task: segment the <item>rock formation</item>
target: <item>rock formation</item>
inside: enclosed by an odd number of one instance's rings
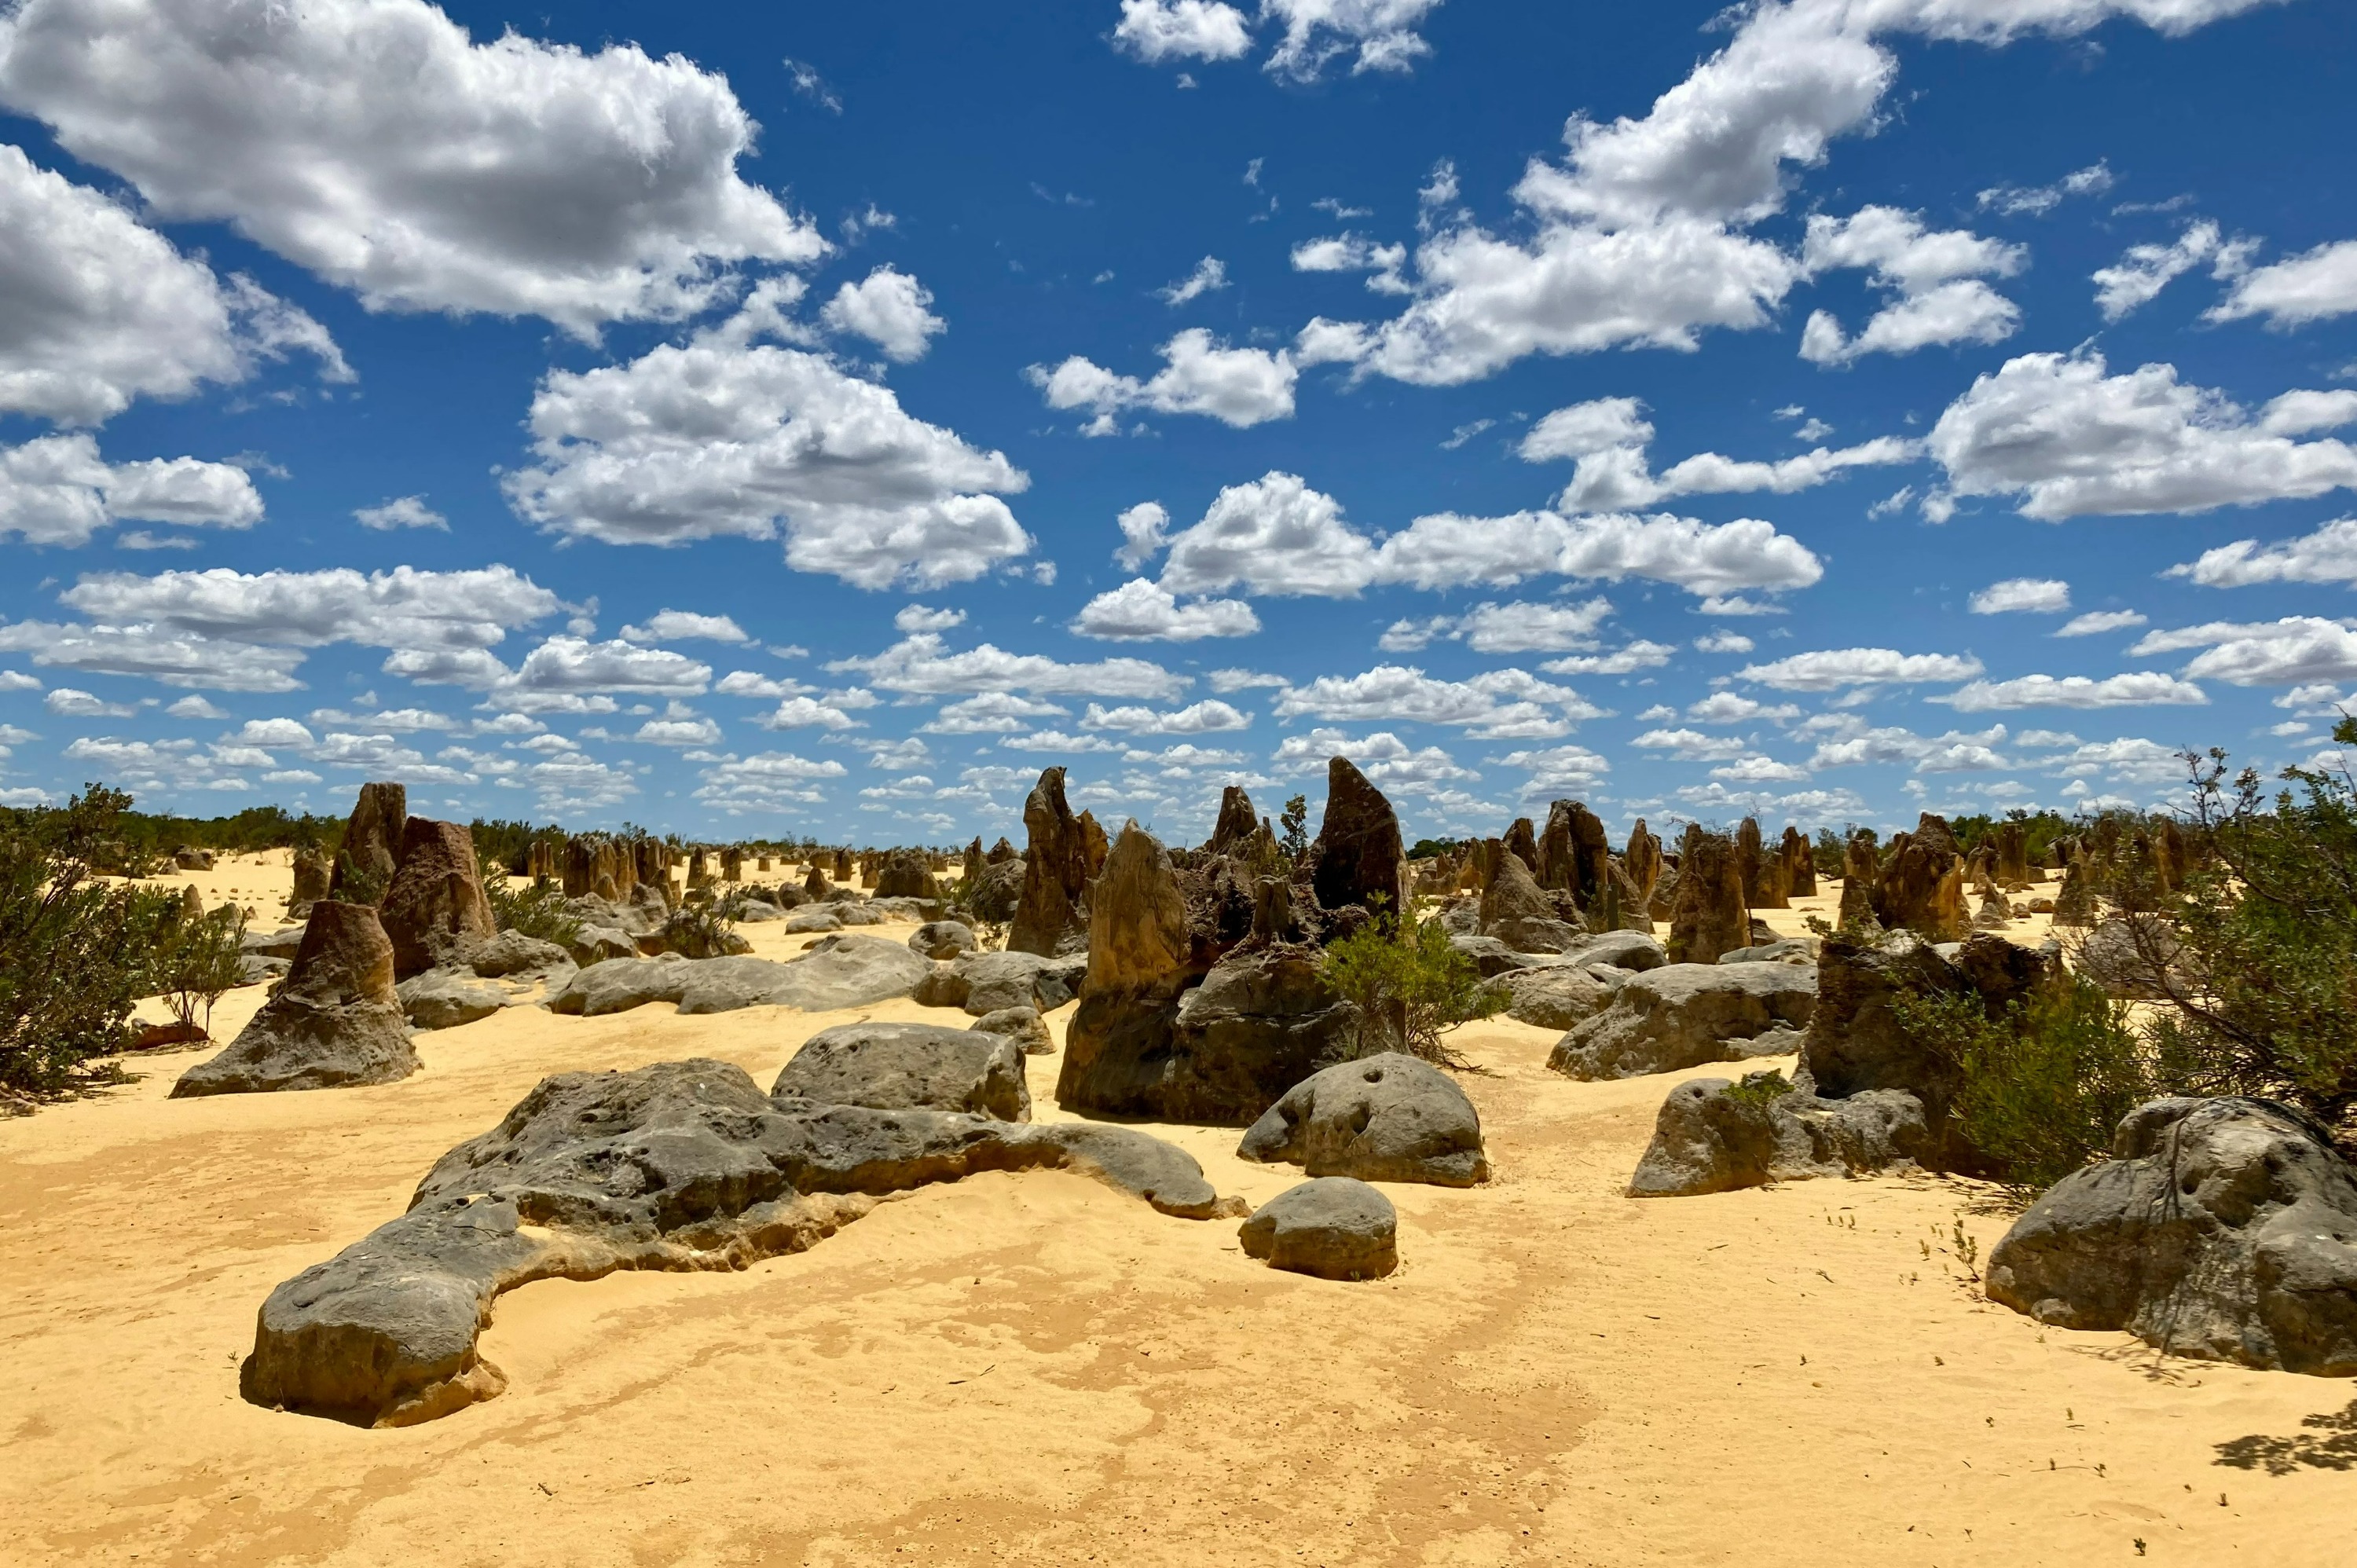
[[[394,986],[393,949],[373,907],[324,899],[315,904],[286,979],[227,1048],[184,1072],[170,1092],[173,1098],[230,1093],[309,1090],[398,1081],[419,1067]]]
[[[1021,895],[1014,914],[1006,949],[1048,956],[1081,950],[1087,934],[1088,845],[1082,830],[1065,801],[1065,768],[1047,768],[1025,802],[1024,816],[1028,835]]]
[[[2009,887],[2024,885],[2041,878],[2033,875],[2028,857],[2026,829],[2020,822],[2008,822],[1997,825],[1996,832],[1996,863],[1995,875],[2001,886]]]
[[[259,1313],[254,1350],[241,1369],[240,1393],[255,1404],[388,1427],[431,1420],[503,1391],[506,1378],[479,1355],[478,1339],[500,1293],[540,1278],[595,1279],[621,1267],[716,1271],[807,1248],[870,1208],[874,1197],[985,1170],[1074,1169],[1140,1197],[1162,1212],[1203,1219],[1226,1210],[1193,1160],[1173,1146],[1127,1128],[1067,1123],[1039,1125],[919,1110],[884,1112],[763,1096],[739,1067],[692,1059],[622,1072],[567,1072],[545,1079],[494,1128],[448,1152],[421,1183],[406,1214],[273,1290]]]
[[[1221,804],[1207,852],[1214,856],[1234,853],[1257,832],[1260,823],[1248,795],[1242,787],[1231,785],[1223,788]]]
[[[1540,886],[1518,855],[1501,856],[1498,872],[1482,896],[1480,907],[1480,931],[1497,940],[1519,952],[1559,952],[1580,942],[1584,933],[1563,918],[1563,912]]]
[[[1351,906],[1396,914],[1404,908],[1407,888],[1405,849],[1396,816],[1388,800],[1348,760],[1339,757],[1329,759],[1328,796],[1319,832],[1305,854],[1304,868],[1319,908],[1331,912]]]
[[[2289,1107],[2252,1099],[2178,1099],[2156,1101],[2130,1112],[2115,1132],[2112,1159],[2071,1174],[2040,1197],[1988,1255],[1988,1296],[2053,1327],[2130,1332],[2167,1354],[2327,1377],[2357,1376],[2357,1177],[2323,1127]]]
[[[1265,1261],[1270,1266],[1329,1280],[1372,1280],[1386,1276],[1397,1267],[1395,1209],[1379,1190],[1350,1176],[1314,1179],[1292,1187],[1255,1211],[1240,1229],[1240,1242],[1246,1255]]]
[[[1962,940],[1971,933],[1971,919],[1964,895],[1964,868],[1953,836],[1943,818],[1923,812],[1914,832],[1895,834],[1874,886],[1873,901],[1876,917],[1886,929],[1913,930],[1936,941]]]
[[[1639,896],[1641,908],[1650,912],[1663,869],[1663,854],[1660,839],[1650,832],[1643,819],[1638,819],[1631,831],[1621,863]]]
[[[369,893],[368,902],[374,902],[390,882],[399,860],[399,843],[407,819],[405,788],[397,782],[364,782],[348,822],[328,897],[347,901],[356,889]]]
[[[1626,1190],[1635,1197],[1692,1196],[1815,1177],[1871,1174],[1915,1160],[1929,1144],[1920,1101],[1903,1090],[1865,1091],[1839,1101],[1822,1100],[1770,1070],[1749,1074],[1738,1084],[1724,1079],[1694,1079],[1671,1090],[1658,1114],[1654,1134]]]
[[[799,1048],[772,1085],[771,1097],[886,1111],[920,1110],[983,1115],[1010,1122],[1029,1122],[1032,1112],[1020,1044],[1006,1036],[924,1024],[872,1022],[841,1026],[818,1032]]]
[[[1738,846],[1725,836],[1690,828],[1683,842],[1666,947],[1672,963],[1715,964],[1721,953],[1750,945],[1749,912]]]
[[[305,845],[296,848],[293,856],[293,884],[287,906],[287,918],[296,921],[307,920],[311,905],[330,896],[334,866],[332,857],[316,846]]]
[[[877,897],[909,897],[939,901],[942,891],[926,858],[920,851],[900,849],[891,852],[885,859],[877,879]]]
[[[1504,850],[1519,857],[1535,878],[1538,873],[1541,858],[1534,825],[1530,819],[1521,818],[1512,822],[1501,843]]]
[[[1789,897],[1813,897],[1817,894],[1814,856],[1811,843],[1796,826],[1788,825],[1784,832],[1780,852],[1784,872],[1786,890]]]
[[[976,950],[978,944],[974,934],[970,927],[955,920],[931,921],[920,927],[908,940],[910,950],[934,961],[952,960],[965,953]]]
[[[1673,963],[1625,980],[1600,1011],[1566,1034],[1548,1058],[1549,1069],[1582,1080],[1612,1079],[1684,1069],[1710,1063],[1795,1053],[1817,1006],[1818,973],[1814,968],[1771,962],[1726,964]]]
[[[1300,1164],[1307,1175],[1469,1187],[1489,1179],[1478,1114],[1458,1083],[1432,1065],[1403,1053],[1382,1053],[1331,1066],[1296,1084],[1247,1131],[1237,1150],[1238,1157],[1260,1163]]]
[[[1752,908],[1781,908],[1790,907],[1785,868],[1781,854],[1765,845],[1757,818],[1746,817],[1739,825],[1736,840],[1736,852],[1741,870],[1747,907]]]
[[[382,903],[382,926],[393,947],[395,977],[404,979],[437,966],[464,964],[468,950],[496,935],[496,926],[481,884],[471,832],[466,825],[414,817],[404,825],[396,867]]]

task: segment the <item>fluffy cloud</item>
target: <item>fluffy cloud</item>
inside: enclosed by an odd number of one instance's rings
[[[1326,676],[1280,693],[1273,710],[1281,720],[1308,716],[1340,722],[1412,722],[1465,727],[1480,738],[1550,738],[1568,733],[1573,723],[1602,714],[1572,689],[1550,683],[1520,670],[1491,671],[1459,682],[1437,679],[1414,667],[1382,665],[1353,677]]]
[[[1596,512],[1646,506],[1683,494],[1760,491],[1788,494],[1822,485],[1855,467],[1913,462],[1921,454],[1918,443],[1889,436],[1836,451],[1820,446],[1805,454],[1777,461],[1737,460],[1712,452],[1689,456],[1657,477],[1651,470],[1645,448],[1655,434],[1638,399],[1615,396],[1557,409],[1536,423],[1517,447],[1524,461],[1575,460],[1575,476],[1555,504],[1566,513]]]
[[[96,11],[76,0],[29,0],[0,21],[0,102],[46,122],[74,156],[122,175],[166,218],[228,220],[253,241],[359,294],[371,308],[543,316],[587,338],[603,322],[633,317],[677,318],[705,308],[727,285],[726,267],[744,261],[800,262],[824,251],[816,231],[736,173],[758,130],[723,79],[676,55],[656,61],[630,44],[588,53],[508,34],[483,44],[424,0],[296,7],[204,0],[124,0]]]
[[[233,466],[186,457],[108,464],[102,459],[96,441],[85,434],[42,436],[13,447],[0,447],[0,538],[13,533],[28,543],[77,547],[87,543],[98,530],[118,521],[132,520],[240,529],[250,527],[263,517],[264,504],[246,472]]]
[[[1118,513],[1116,521],[1125,541],[1114,558],[1129,571],[1139,571],[1165,547],[1170,520],[1168,510],[1157,501],[1145,501]]]
[[[404,566],[369,575],[347,567],[308,572],[271,571],[250,575],[225,568],[156,575],[102,574],[87,576],[59,596],[60,602],[109,628],[147,628],[218,640],[309,648],[340,642],[414,650],[487,649],[500,643],[507,632],[553,614],[562,606],[554,595],[503,564],[477,569],[438,573]]]
[[[1832,140],[1871,124],[1899,68],[1877,37],[1900,32],[2000,45],[2029,30],[2072,36],[2124,15],[2173,35],[2268,1],[2258,0],[1792,0],[1746,8],[1727,44],[1657,99],[1647,114],[1603,122],[1577,113],[1566,124],[1563,162],[1532,161],[1512,193],[1524,238],[1491,233],[1462,217],[1441,225],[1416,252],[1413,301],[1400,317],[1372,326],[1316,320],[1301,339],[1304,355],[1351,360],[1365,372],[1426,384],[1456,384],[1483,377],[1523,357],[1643,345],[1691,350],[1707,328],[1747,330],[1768,326],[1808,264],[1746,230],[1783,208],[1791,168],[1821,163]],[[1981,336],[2010,325],[2004,302],[1967,276],[1932,288],[1910,308],[1903,294],[1878,347]]]
[[[749,641],[748,636],[733,618],[725,615],[714,616],[666,608],[651,617],[643,625],[628,625],[621,628],[620,637],[629,641],[650,643],[698,639],[739,644]]]
[[[1854,766],[1912,764],[1917,773],[1994,770],[2012,766],[1993,748],[2007,738],[2007,729],[2000,724],[1980,733],[1951,732],[1931,738],[1900,727],[1866,728],[1819,746],[1809,762],[1811,769]]]
[[[922,727],[936,734],[1010,734],[1026,730],[1038,719],[1068,716],[1071,709],[1053,703],[1023,697],[1007,692],[983,692],[974,696],[942,705],[934,719]]]
[[[2166,651],[2206,642],[2212,644],[2185,666],[2183,674],[2190,680],[2215,679],[2244,686],[2344,681],[2357,674],[2357,631],[2342,622],[2310,617],[2294,617],[2258,625],[2222,624],[2147,635],[2131,652]]]
[[[2251,242],[2225,242],[2217,224],[2206,220],[2190,224],[2177,241],[2168,245],[2142,244],[2130,247],[2114,266],[2099,269],[2091,275],[2098,286],[2096,301],[2106,321],[2117,321],[2157,296],[2175,278],[2207,262],[2217,278],[2232,278],[2246,271]]]
[[[551,638],[529,652],[512,676],[499,682],[493,689],[497,701],[529,695],[589,693],[630,693],[663,695],[697,694],[706,690],[712,676],[711,667],[669,650],[643,648],[621,639],[595,643],[575,637]]]
[[[1823,563],[1803,545],[1760,519],[1739,519],[1719,526],[1666,514],[1641,516],[1620,513],[1570,517],[1542,511],[1481,519],[1444,512],[1422,517],[1383,542],[1379,559],[1380,580],[1431,589],[1478,584],[1504,585],[1544,574],[1610,582],[1633,577],[1668,583],[1713,600],[1744,588],[1775,592],[1812,585],[1823,576]],[[1712,613],[1759,613],[1761,607],[1737,601],[1705,607]]]
[[[550,532],[619,543],[673,543],[715,536],[772,538],[783,525],[788,565],[876,589],[901,582],[928,586],[975,578],[999,561],[1027,553],[1032,542],[998,495],[1024,490],[1029,478],[1001,454],[974,448],[951,432],[908,415],[889,389],[848,374],[822,355],[753,340],[781,329],[775,295],[758,294],[743,314],[683,345],[660,345],[632,362],[579,372],[554,371],[539,385],[529,417],[538,465],[509,474],[502,484],[517,512]]]
[[[2147,618],[2140,612],[2131,610],[2087,612],[2073,618],[2051,634],[2058,638],[2072,638],[2093,635],[2141,626],[2147,623]]]
[[[447,518],[427,506],[421,496],[413,495],[391,499],[377,506],[357,509],[352,515],[363,527],[381,532],[407,528],[422,528],[448,532]]]
[[[1808,220],[1802,260],[1811,275],[1835,269],[1866,269],[1874,286],[1896,296],[1875,314],[1856,338],[1848,337],[1830,311],[1813,311],[1803,330],[1801,357],[1822,365],[1846,365],[1868,353],[1906,354],[1926,347],[1963,342],[1993,344],[2018,330],[2020,311],[1981,279],[2018,273],[2027,255],[2024,248],[1956,231],[1926,231],[1920,215],[1884,206],[1867,206],[1846,220],[1817,213]]]
[[[1189,303],[1205,294],[1225,289],[1229,285],[1224,263],[1216,257],[1204,256],[1188,276],[1156,291],[1157,296],[1173,308]]]
[[[1967,604],[1972,614],[1987,615],[2018,612],[2040,613],[2059,613],[2070,608],[2070,590],[2067,582],[2050,579],[2017,578],[1999,581],[1972,595]]]
[[[986,642],[973,650],[952,653],[939,634],[917,632],[877,655],[836,660],[825,666],[832,672],[857,672],[877,689],[918,696],[962,695],[1012,691],[1048,694],[1155,700],[1177,697],[1191,682],[1144,660],[1125,658],[1071,664],[1044,656],[1010,653]]]
[[[2179,383],[2174,367],[2158,363],[2111,377],[2100,354],[2022,356],[1981,377],[1944,412],[1928,440],[1929,450],[1945,467],[1952,495],[2018,497],[2021,514],[2051,522],[2079,516],[2197,511],[2282,499],[2308,498],[2357,484],[2357,452],[2338,439],[2300,442],[2291,437],[2357,419],[2357,398],[2343,403],[2333,394],[2286,393],[2266,406],[2256,420],[2217,392]]]
[[[2210,320],[2225,321],[2264,314],[2273,328],[2288,328],[2357,311],[2357,240],[2326,244],[2281,262],[2252,270],[2241,277],[2224,300],[2207,313]]]
[[[852,718],[840,703],[807,696],[794,696],[782,701],[772,713],[756,720],[762,727],[774,730],[810,727],[840,730],[861,727],[860,721]]]
[[[1261,622],[1246,602],[1231,599],[1200,599],[1182,607],[1168,589],[1139,577],[1091,599],[1072,620],[1071,629],[1081,635],[1109,640],[1193,641],[1207,638],[1249,636],[1261,630]]]
[[[1250,726],[1251,717],[1226,703],[1211,698],[1174,712],[1164,713],[1140,706],[1125,706],[1110,709],[1090,703],[1081,723],[1084,729],[1098,730],[1109,729],[1142,735],[1189,736],[1239,731]]]
[[[1639,639],[1608,653],[1577,654],[1545,661],[1540,668],[1554,674],[1624,675],[1665,665],[1677,650],[1672,645]]]
[[[731,815],[787,811],[824,800],[823,791],[815,787],[818,780],[844,778],[847,771],[841,763],[829,759],[809,759],[791,753],[770,752],[722,762],[705,769],[694,798]]]
[[[1951,705],[1960,712],[1987,712],[2045,707],[2085,709],[2150,705],[2201,705],[2209,700],[2200,686],[2161,672],[2121,673],[2099,680],[2083,676],[2056,677],[2040,673],[1998,682],[1975,681],[1948,694],[1928,699]]]
[[[1364,272],[1370,274],[1366,286],[1378,293],[1397,294],[1410,292],[1400,274],[1408,255],[1405,244],[1383,245],[1352,232],[1298,242],[1288,256],[1294,271],[1318,273]]]
[[[43,705],[50,713],[68,717],[98,717],[126,718],[134,716],[136,710],[128,705],[106,703],[93,693],[74,688],[59,687],[48,692]]]
[[[1333,756],[1348,757],[1373,781],[1387,790],[1430,796],[1454,783],[1476,780],[1480,776],[1438,747],[1414,748],[1389,731],[1378,731],[1355,739],[1338,729],[1321,727],[1301,736],[1286,737],[1271,759],[1283,771],[1297,773],[1323,772]]]
[[[34,165],[16,146],[0,144],[0,411],[32,414],[67,424],[96,424],[120,413],[138,397],[186,398],[206,381],[230,385],[250,377],[260,361],[307,349],[319,360],[324,379],[341,382],[355,379],[333,342],[315,320],[239,274],[223,283],[201,261],[183,256],[120,204]],[[0,73],[5,70],[7,21],[0,18]]]
[[[1375,546],[1343,521],[1340,503],[1293,475],[1272,471],[1259,480],[1222,489],[1200,521],[1171,539],[1160,585],[1168,593],[1201,594],[1241,585],[1247,593],[1280,596],[1353,596],[1377,578]]]
[[[1642,732],[1630,743],[1641,749],[1662,751],[1681,761],[1706,761],[1727,760],[1742,756],[1749,748],[1745,742],[1735,737],[1716,736],[1685,728],[1669,728]]]
[[[1112,33],[1115,45],[1148,64],[1188,59],[1216,61],[1238,59],[1251,49],[1250,27],[1242,11],[1222,0],[1121,0],[1122,19]]]
[[[202,690],[283,693],[300,687],[293,675],[305,658],[300,649],[218,641],[147,626],[119,628],[23,621],[0,627],[0,650],[28,652],[37,664],[99,673],[144,677],[175,686]]]
[[[2231,587],[2274,582],[2324,583],[2357,583],[2357,519],[2346,518],[2325,523],[2311,534],[2262,547],[2256,540],[2242,540],[2204,552],[2196,561],[2170,568],[2166,575],[2187,578],[2204,586]]]
[[[1737,673],[1739,679],[1789,691],[1822,693],[1857,686],[1961,682],[1981,675],[1984,666],[1975,657],[1938,654],[1906,655],[1889,649],[1855,648],[1802,653],[1767,663],[1746,666]]]
[[[2119,782],[2150,785],[2186,781],[2188,775],[2188,763],[2177,750],[2140,737],[2126,737],[2113,741],[2081,745],[2064,756],[2054,759],[2062,776],[2081,779],[2105,775]]]
[[[1095,416],[1084,429],[1091,435],[1116,435],[1121,413],[1136,408],[1162,413],[1207,415],[1237,429],[1293,416],[1298,366],[1289,351],[1222,346],[1206,328],[1188,328],[1162,346],[1163,369],[1146,381],[1114,373],[1081,356],[1071,356],[1053,368],[1035,364],[1026,369],[1026,378],[1041,390],[1048,406],[1058,410],[1090,409]]]
[[[863,337],[877,344],[888,358],[905,364],[924,357],[931,337],[946,330],[946,322],[930,312],[934,297],[916,279],[888,265],[877,268],[860,284],[845,283],[821,312],[822,322],[832,330]]]
[[[1761,720],[1783,723],[1799,717],[1800,710],[1791,703],[1767,704],[1732,692],[1721,690],[1689,705],[1686,711],[1686,717],[1700,722],[1717,724],[1742,723]]]
[[[1520,750],[1507,754],[1498,759],[1501,765],[1527,769],[1531,775],[1523,798],[1529,799],[1581,791],[1592,788],[1610,771],[1608,760],[1595,752],[1574,745],[1544,748]]]
[[[1351,72],[1410,70],[1416,59],[1429,53],[1429,45],[1415,30],[1442,0],[1263,0],[1262,17],[1280,23],[1285,30],[1265,65],[1266,70],[1302,81],[1315,81],[1330,62],[1347,55],[1352,58]]]

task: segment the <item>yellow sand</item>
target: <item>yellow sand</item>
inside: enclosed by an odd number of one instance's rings
[[[201,1050],[137,1060],[138,1086],[0,1125],[0,1563],[475,1564],[997,1563],[2030,1564],[2152,1562],[2319,1564],[2354,1562],[2347,1474],[2222,1466],[2216,1445],[2250,1435],[2297,1437],[2357,1391],[2343,1383],[2163,1360],[2125,1337],[2053,1332],[1981,1299],[1946,1240],[1956,1223],[1985,1251],[2007,1223],[1969,1184],[1896,1177],[1638,1203],[1620,1195],[1673,1078],[1582,1086],[1544,1070],[1549,1033],[1503,1022],[1461,1032],[1498,1177],[1472,1192],[1397,1186],[1403,1269],[1389,1281],[1351,1286],[1272,1273],[1239,1252],[1233,1222],[1185,1222],[1071,1175],[988,1176],[892,1200],[812,1251],[724,1276],[640,1275],[529,1286],[503,1299],[484,1348],[511,1381],[500,1399],[418,1428],[374,1432],[249,1407],[235,1392],[257,1305],[274,1284],[395,1214],[436,1155],[491,1123],[544,1073],[707,1054],[741,1063],[763,1086],[812,1031],[846,1018],[765,1009],[686,1019],[660,1005],[587,1022],[525,1008],[419,1040],[425,1070],[394,1087],[169,1102],[165,1090]],[[1233,1160],[1234,1130],[1167,1127],[1225,1190],[1264,1201],[1298,1176]],[[226,1039],[262,1000],[249,989],[222,1003],[216,1031]],[[240,864],[199,881],[251,888],[265,869]],[[1043,1118],[1060,1058],[1031,1061]],[[802,945],[770,926],[748,930],[773,956]],[[958,1020],[900,1002],[869,1015]]]

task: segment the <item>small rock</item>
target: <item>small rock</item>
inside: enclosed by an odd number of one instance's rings
[[[908,940],[909,948],[931,960],[948,961],[976,950],[978,944],[974,932],[963,923],[952,920],[939,920],[921,925]]]
[[[813,1035],[787,1064],[771,1089],[772,1095],[885,1111],[926,1110],[987,1115],[1003,1121],[1029,1122],[1032,1111],[1019,1045],[1007,1036],[914,1023],[867,1023],[836,1026]]]
[[[1778,963],[1680,963],[1648,972],[1623,983],[1602,1011],[1567,1033],[1550,1054],[1548,1068],[1581,1080],[1615,1079],[1797,1050],[1816,1004],[1817,971]]]
[[[507,994],[498,987],[482,983],[469,973],[436,968],[423,972],[399,983],[395,990],[404,1013],[413,1026],[425,1030],[441,1030],[475,1022],[501,1011],[508,1003]]]
[[[1237,1150],[1239,1157],[1261,1163],[1300,1163],[1310,1176],[1332,1176],[1468,1187],[1489,1179],[1478,1114],[1460,1088],[1436,1067],[1404,1053],[1383,1053],[1326,1068],[1293,1087],[1248,1130]]]
[[[1286,1190],[1254,1212],[1240,1228],[1240,1240],[1246,1255],[1265,1260],[1270,1266],[1331,1280],[1372,1280],[1389,1275],[1397,1266],[1396,1212],[1388,1198],[1367,1183],[1343,1176],[1309,1180]]]
[[[1011,1007],[997,1010],[984,1015],[970,1026],[974,1031],[998,1034],[1016,1040],[1026,1055],[1055,1054],[1057,1047],[1048,1026],[1036,1010],[1028,1007]]]

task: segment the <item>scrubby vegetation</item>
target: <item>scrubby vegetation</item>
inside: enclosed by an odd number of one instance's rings
[[[0,1093],[14,1098],[55,1095],[109,1075],[90,1073],[88,1063],[124,1047],[133,1004],[147,990],[148,961],[156,931],[179,901],[168,895],[92,881],[93,857],[122,838],[130,796],[93,784],[62,808],[11,812],[0,823]]]
[[[1400,1050],[1450,1068],[1464,1069],[1470,1064],[1445,1043],[1444,1033],[1460,1024],[1492,1015],[1503,1008],[1506,999],[1485,985],[1475,961],[1453,946],[1437,918],[1415,923],[1404,937],[1395,919],[1384,915],[1325,949],[1321,961],[1329,983],[1357,1010],[1353,1056]]]
[[[339,842],[343,825],[341,819],[291,813],[277,806],[254,807],[228,817],[199,819],[139,812],[131,809],[129,795],[109,789],[105,795],[122,803],[108,814],[104,828],[81,849],[89,874],[145,875],[160,867],[175,850],[185,847],[206,848],[220,854],[246,854],[307,845],[327,848]],[[0,832],[40,833],[42,824],[77,808],[73,803],[64,808],[0,809]]]
[[[484,890],[497,927],[567,947],[579,937],[583,921],[566,911],[561,888],[547,883],[516,886],[504,866],[495,866],[483,873]]]

